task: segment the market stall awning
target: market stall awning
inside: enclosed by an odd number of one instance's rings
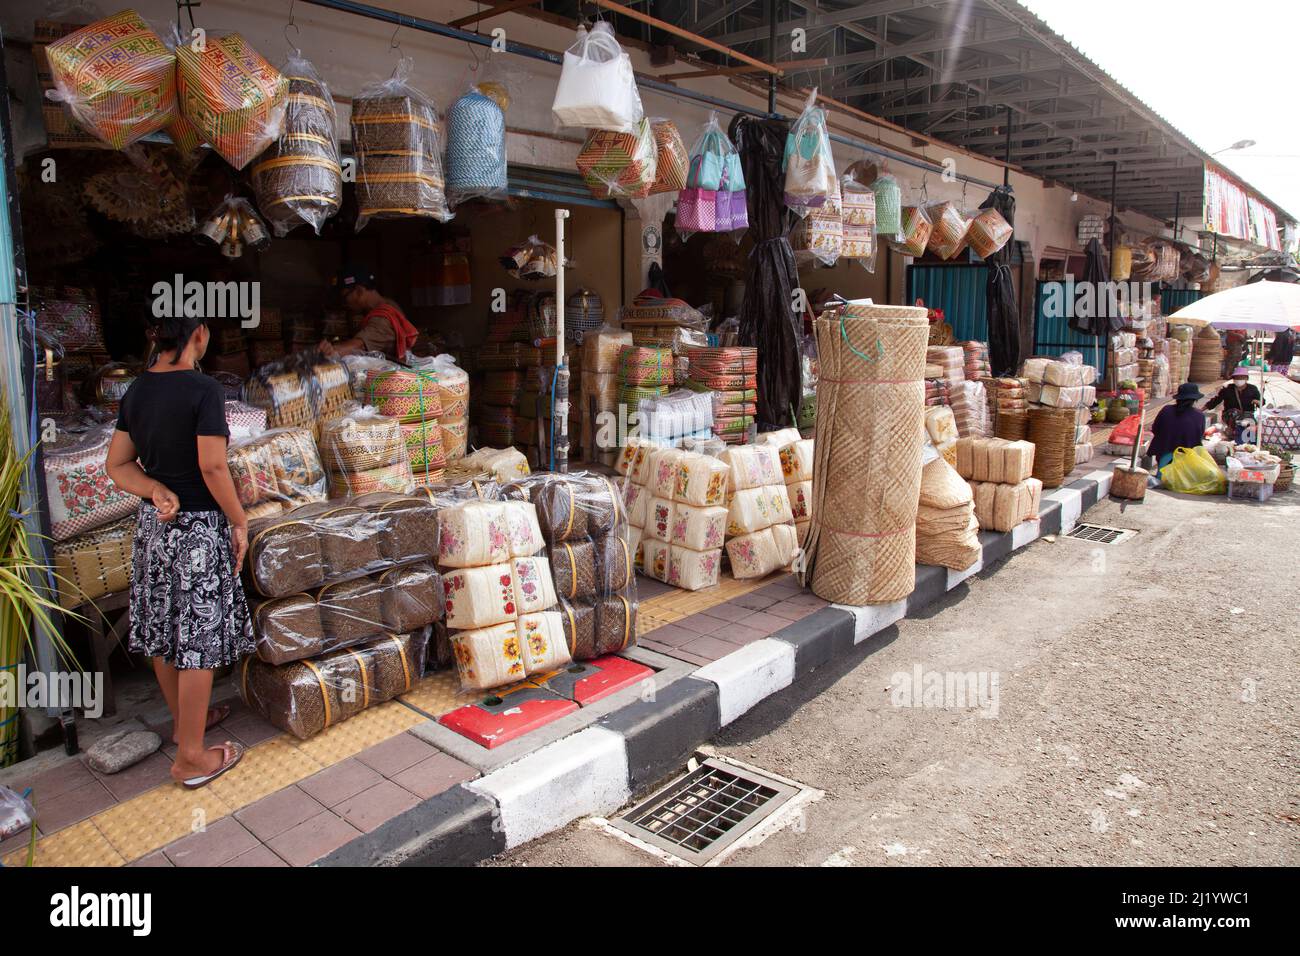
[[[794,89],[816,86],[826,95],[918,134],[1016,165],[1046,179],[1108,200],[1114,175],[1117,204],[1164,220],[1201,213],[1205,165],[1209,155],[1016,0],[789,0],[774,28],[780,43],[788,43],[793,29],[806,31],[808,68],[787,65],[778,87]],[[771,31],[768,4],[752,0],[658,0],[655,14],[666,19],[690,17],[693,29],[719,43],[759,56],[766,55]]]
[[[1204,297],[1179,310],[1169,317],[1169,322],[1195,327],[1209,325],[1221,330],[1248,330],[1279,331],[1300,326],[1300,284],[1262,281],[1244,285]]]

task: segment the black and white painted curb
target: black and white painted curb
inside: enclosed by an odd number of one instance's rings
[[[1039,518],[1005,533],[981,532],[982,556],[971,569],[960,572],[918,565],[916,589],[906,600],[867,607],[827,606],[764,639],[657,687],[654,694],[605,713],[588,726],[433,797],[325,856],[317,866],[393,865],[469,865],[552,832],[581,817],[613,815],[636,794],[645,792],[679,771],[693,752],[724,726],[882,630],[928,606],[978,572],[1043,536],[1070,533],[1084,512],[1110,493],[1111,471],[1100,470],[1044,495]]]

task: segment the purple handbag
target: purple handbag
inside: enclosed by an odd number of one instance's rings
[[[698,232],[712,232],[717,230],[717,197],[727,195],[710,190],[688,188],[680,191],[677,203],[676,226],[679,230]]]
[[[729,193],[731,207],[733,230],[749,229],[749,222],[747,212],[746,190],[742,189]]]

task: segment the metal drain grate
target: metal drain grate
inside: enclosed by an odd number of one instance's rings
[[[1093,543],[1104,544],[1117,544],[1137,534],[1134,530],[1080,523],[1068,535],[1068,537]]]
[[[741,768],[709,759],[694,771],[679,779],[644,802],[611,821],[613,826],[680,858],[696,864],[704,864],[752,829],[798,792],[797,788]]]

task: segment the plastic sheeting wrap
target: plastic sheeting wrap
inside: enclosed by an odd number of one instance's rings
[[[358,647],[340,649],[317,658],[280,665],[269,664],[254,656],[243,659],[235,676],[244,702],[271,724],[304,740],[369,708],[408,691],[424,673],[429,633],[427,629],[415,633],[386,636]]]
[[[805,577],[818,597],[849,605],[887,603],[905,598],[915,587],[915,533],[924,431],[924,365],[929,326],[926,309],[851,303],[815,323],[820,361],[811,526],[808,533]]]

